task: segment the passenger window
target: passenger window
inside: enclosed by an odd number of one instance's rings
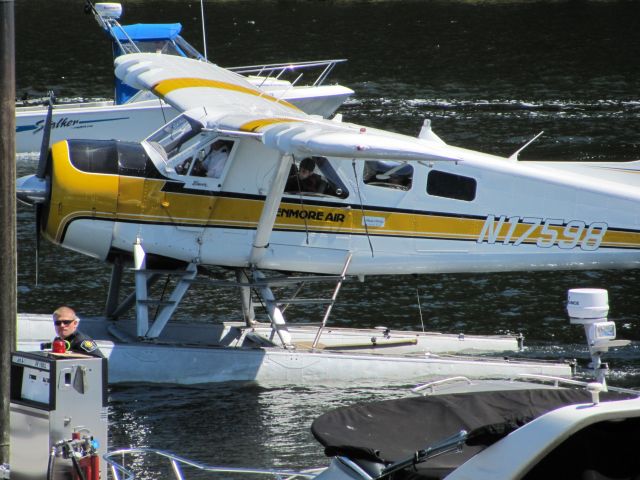
[[[413,171],[413,167],[405,162],[391,161],[365,161],[363,176],[363,180],[365,184],[374,186],[404,190],[410,190],[412,183]]]
[[[326,158],[322,157],[306,157],[298,163],[293,162],[285,188],[285,193],[296,193],[315,196],[332,196],[345,199],[348,195],[348,190]]]
[[[436,170],[431,170],[428,175],[427,182],[427,193],[430,195],[466,201],[473,201],[476,195],[477,183],[474,178],[458,175]]]

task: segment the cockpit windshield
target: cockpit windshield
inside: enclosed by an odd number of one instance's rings
[[[179,153],[188,149],[195,140],[191,140],[201,132],[203,127],[201,123],[183,114],[179,116],[155,132],[146,139],[146,142],[162,155],[166,162]]]

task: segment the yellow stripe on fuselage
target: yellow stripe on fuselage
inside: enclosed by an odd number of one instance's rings
[[[187,88],[196,88],[200,87],[221,89],[233,91],[255,96],[274,102],[281,104],[297,111],[301,111],[296,106],[283,100],[279,100],[259,90],[227,82],[198,78],[182,77],[184,78],[177,78],[160,81],[159,83],[152,87],[152,91],[158,95],[164,97],[175,90]]]
[[[201,228],[233,228],[256,229],[264,204],[264,198],[215,196],[184,191],[164,191],[167,180],[91,173],[78,170],[68,160],[68,144],[61,141],[52,147],[54,173],[50,209],[47,225],[47,236],[60,244],[65,229],[76,218],[92,218],[116,222],[120,221],[144,224],[160,224]],[[283,199],[274,224],[276,230],[294,232],[311,231],[347,235],[394,236],[404,238],[478,241],[487,220],[471,217],[461,217],[431,212],[417,212],[387,211],[365,206],[363,211],[344,205],[302,205],[295,199]],[[602,238],[601,247],[640,248],[640,232],[609,229]],[[550,235],[537,226],[523,243],[531,244]],[[504,223],[493,243],[501,244],[510,225]],[[526,233],[526,225],[519,225],[514,229],[512,240]],[[553,226],[559,241],[569,241],[563,235],[562,226]]]

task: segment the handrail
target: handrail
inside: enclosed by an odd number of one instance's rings
[[[345,59],[331,59],[329,60],[308,61],[289,63],[284,63],[231,67],[227,67],[227,69],[239,74],[248,75],[265,76],[265,81],[274,75],[275,80],[279,79],[282,75],[288,71],[292,72],[304,69],[308,69],[324,67],[316,79],[311,85],[316,86],[322,85],[336,65],[348,61]]]
[[[594,382],[582,381],[562,377],[558,377],[541,374],[518,374],[516,378],[525,379],[533,379],[543,381],[553,382],[553,385],[557,387],[560,384],[575,385],[585,387]],[[618,387],[607,385],[605,390],[635,395],[640,396],[640,390],[632,389],[622,387]]]
[[[434,389],[440,386],[450,383],[455,383],[460,382],[470,384],[473,382],[467,377],[463,376],[455,376],[433,381],[414,387],[411,391],[413,393],[418,393],[424,390],[430,390],[431,393],[433,393]]]
[[[313,478],[325,468],[317,468],[300,471],[237,467],[213,466],[194,461],[163,450],[148,448],[130,448],[128,449],[121,449],[109,452],[103,455],[103,459],[107,462],[111,471],[114,480],[135,480],[135,474],[131,469],[127,467],[127,460],[135,456],[136,458],[142,455],[151,455],[162,457],[167,460],[170,464],[176,480],[183,480],[184,476],[180,466],[188,466],[204,472],[215,474],[232,473],[238,473],[256,475],[266,475],[279,480],[291,480],[299,478]]]
[[[504,380],[511,382],[533,380],[550,383],[555,387],[559,387],[562,385],[570,385],[584,387],[586,388],[591,382],[562,377],[541,374],[525,373],[521,373]],[[429,390],[421,394],[426,395],[434,392],[439,387],[451,383],[460,382],[470,384],[474,382],[465,376],[455,376],[433,381],[419,385],[410,390],[413,393],[418,393]],[[640,396],[639,390],[610,386],[607,385],[607,390],[612,391]]]
[[[108,29],[112,38],[118,45],[123,52],[132,53],[141,53],[141,52],[134,40],[129,36],[121,24],[115,18],[105,18],[98,12],[94,10],[94,15],[99,19],[98,21],[104,28]],[[125,39],[122,43],[113,30],[119,29],[125,37]],[[126,43],[129,47],[124,47]]]
[[[348,59],[325,59],[323,60],[305,61],[289,63],[258,64],[254,65],[230,67],[225,67],[229,70],[247,72],[259,72],[261,69],[266,70],[279,70],[283,68],[289,68],[293,70],[301,68],[307,68],[324,66],[346,62]]]

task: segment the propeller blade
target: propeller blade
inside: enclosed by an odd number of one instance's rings
[[[55,98],[52,90],[49,94],[48,108],[44,126],[41,146],[36,177],[40,179],[44,179],[48,168],[49,148],[52,125],[52,118],[53,106]],[[35,203],[35,227],[36,231],[35,246],[35,284],[38,285],[39,267],[39,254],[40,240],[41,218],[43,210],[43,203]]]
[[[43,204],[37,203],[39,204],[35,204],[35,227],[36,231],[35,240],[35,286],[38,286],[39,270],[39,256],[40,236],[41,220],[41,216],[43,208]]]
[[[51,131],[52,127],[52,115],[53,105],[55,98],[52,90],[49,94],[49,104],[44,126],[38,166],[36,174],[37,178],[44,178],[47,168],[47,163]]]

